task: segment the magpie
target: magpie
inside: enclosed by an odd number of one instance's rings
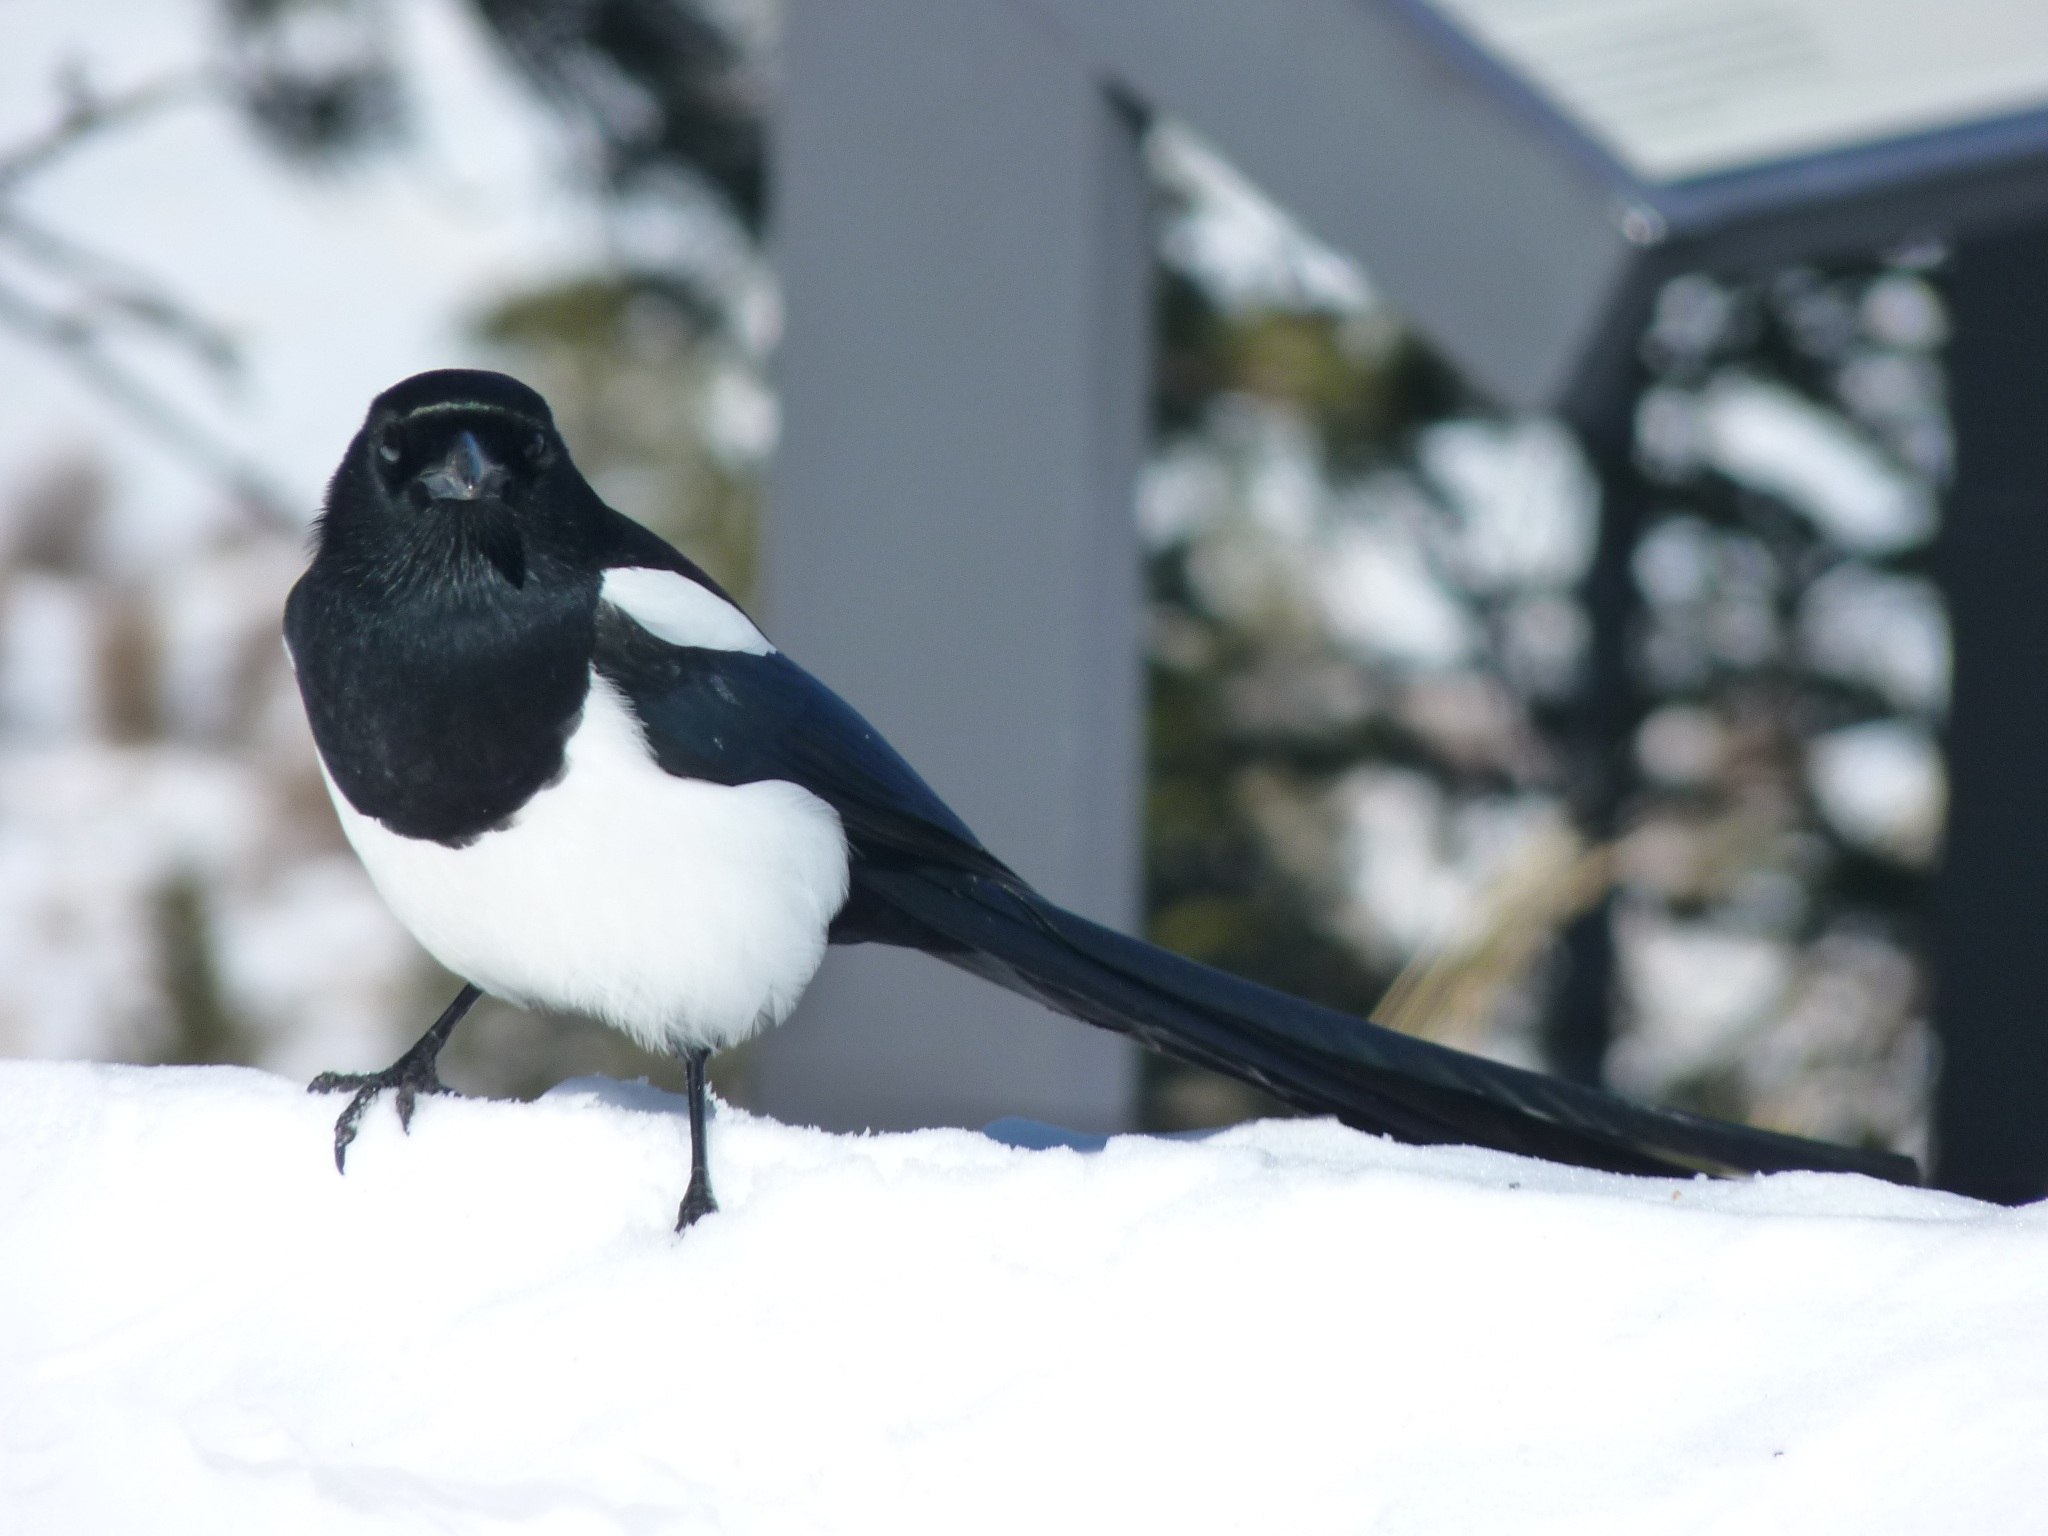
[[[1465,1143],[1630,1174],[1832,1169],[1915,1183],[1912,1161],[1656,1108],[1428,1043],[1211,969],[1075,916],[1046,900],[987,848],[854,709],[780,652],[734,600],[688,558],[602,501],[572,463],[541,395],[502,373],[443,369],[411,377],[376,397],[329,485],[309,567],[288,596],[284,633],[325,780],[346,835],[396,917],[465,985],[421,1039],[383,1072],[320,1075],[310,1089],[354,1093],[334,1129],[339,1168],[365,1109],[387,1091],[408,1128],[418,1095],[446,1093],[435,1063],[454,1026],[485,991],[523,1006],[589,1015],[686,1064],[692,1151],[677,1231],[716,1209],[706,1156],[706,1060],[788,1016],[832,943],[875,942],[916,948],[1079,1019],[1255,1084],[1291,1106],[1414,1143]]]

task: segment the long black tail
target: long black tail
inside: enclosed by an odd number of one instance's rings
[[[1860,1173],[1898,1183],[1918,1183],[1914,1161],[1893,1153],[1852,1149],[1628,1102],[1601,1091],[1490,1061],[1395,1032],[1223,973],[1078,918],[1017,885],[969,872],[869,865],[856,875],[865,896],[906,919],[920,948],[1072,1017],[1132,1036],[1166,1054],[1249,1081],[1290,1105],[1409,1142],[1474,1144],[1561,1162],[1626,1173],[1737,1173],[1802,1169]]]

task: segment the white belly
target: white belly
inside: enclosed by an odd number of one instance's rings
[[[355,811],[328,780],[345,831],[386,903],[428,951],[447,968],[497,996],[531,1006],[584,1013],[620,1029],[651,1049],[723,1048],[787,1017],[823,957],[828,925],[846,897],[848,873],[844,833],[835,811],[807,790],[779,780],[729,787],[669,776],[652,761],[630,708],[596,673],[560,779],[534,796],[507,825],[460,849],[402,837]]]

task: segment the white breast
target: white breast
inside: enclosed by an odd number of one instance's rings
[[[399,836],[354,810],[328,780],[342,825],[384,899],[425,948],[450,970],[492,993],[524,1004],[596,1016],[655,1050],[728,1046],[787,1016],[823,958],[827,926],[845,899],[849,872],[843,831],[835,811],[807,790],[779,780],[730,787],[670,776],[651,761],[636,718],[616,690],[596,673],[560,779],[534,796],[508,826],[459,849]]]

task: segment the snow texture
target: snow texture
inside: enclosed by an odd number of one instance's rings
[[[1018,1150],[964,1130],[846,1138],[720,1111],[712,1135],[722,1211],[679,1239],[670,1229],[688,1146],[681,1104],[644,1087],[583,1079],[530,1104],[431,1099],[403,1138],[387,1105],[374,1110],[341,1178],[328,1153],[334,1102],[256,1071],[8,1063],[0,1079],[0,1529],[57,1532],[1049,1532],[1053,1531],[1997,1533],[2037,1530],[2048,1397],[2048,1207],[2010,1211],[1846,1177],[1793,1174],[1743,1183],[1622,1179],[1461,1149],[1412,1150],[1311,1120],[1247,1125],[1200,1142],[1118,1138],[1100,1152]]]

